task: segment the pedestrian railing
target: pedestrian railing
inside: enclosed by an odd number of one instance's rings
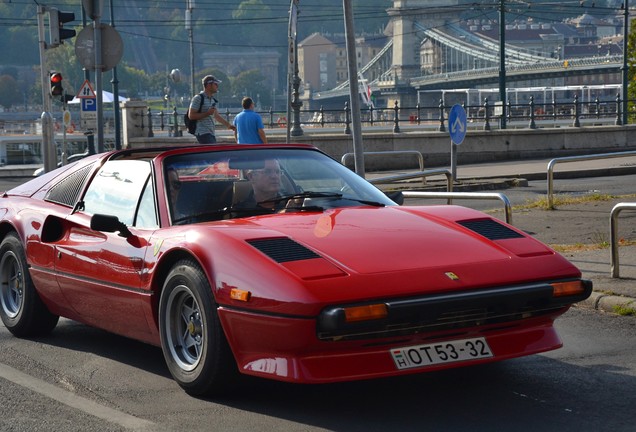
[[[474,199],[478,200],[495,199],[501,200],[504,205],[505,219],[507,223],[512,225],[512,209],[511,204],[506,195],[502,193],[480,192],[412,192],[408,191],[402,193],[405,198],[448,198],[448,204],[451,204],[453,198],[460,199]]]
[[[429,170],[426,170],[388,176],[372,178],[373,179],[367,179],[370,183],[375,184],[392,183],[415,178],[420,177],[424,179],[430,176],[445,175],[447,183],[447,191],[452,193],[454,179],[450,170],[444,169],[433,169]],[[449,198],[449,205],[451,202]]]
[[[407,150],[403,151],[387,151],[367,152],[363,152],[363,156],[371,155],[380,156],[388,156],[411,155],[415,155],[417,158],[420,172],[424,172],[424,158],[421,152],[413,150]],[[353,153],[346,153],[342,156],[341,161],[342,165],[347,165],[347,161],[356,155]],[[426,176],[422,176],[422,183],[426,185]]]
[[[622,125],[622,102],[619,95],[615,100],[606,100],[580,101],[576,94],[572,101],[558,101],[535,103],[532,96],[529,103],[513,104],[510,100],[504,105],[498,105],[485,98],[483,104],[463,105],[467,115],[467,122],[470,128],[475,129],[490,130],[496,128],[504,115],[508,128],[523,128],[534,129],[542,127],[571,126]],[[441,99],[438,105],[399,106],[397,100],[392,107],[380,108],[370,106],[360,110],[361,125],[370,127],[381,126],[389,128],[395,133],[401,133],[405,127],[424,128],[434,131],[446,131],[445,123],[452,106],[445,104]],[[307,128],[343,127],[343,134],[351,134],[352,115],[349,104],[345,103],[342,109],[328,109],[298,110],[300,129]],[[143,121],[149,126],[149,130],[166,131],[172,136],[182,136],[184,128],[183,121],[185,109],[174,109],[156,110],[148,108]],[[295,119],[287,119],[287,112],[270,109],[258,111],[267,129],[286,128],[288,122],[294,123]],[[239,111],[224,108],[221,113],[230,123]]]
[[[636,203],[618,203],[612,208],[610,215],[610,241],[611,257],[610,270],[612,278],[619,278],[620,269],[619,268],[618,237],[618,217],[621,211],[626,210],[636,210]]]
[[[636,156],[636,151],[627,151],[625,152],[605,153],[588,155],[564,157],[556,158],[549,161],[547,168],[547,191],[548,209],[554,209],[553,200],[554,167],[558,163],[577,162],[581,161],[614,158]]]
[[[453,198],[458,199],[468,199],[487,200],[497,199],[503,202],[506,222],[512,225],[512,207],[510,202],[506,195],[502,193],[480,192],[453,192],[453,178],[450,170],[444,169],[434,169],[428,170],[369,179],[368,181],[374,184],[383,184],[396,182],[410,179],[420,177],[436,176],[442,174],[446,176],[447,182],[447,192],[421,191],[402,191],[402,195],[406,198],[443,198],[447,199],[447,204],[452,204]]]

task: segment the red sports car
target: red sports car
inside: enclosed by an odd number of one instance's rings
[[[290,382],[321,383],[401,375],[501,360],[551,350],[562,346],[552,322],[574,303],[589,297],[592,283],[581,279],[581,272],[555,251],[515,228],[480,212],[457,206],[402,206],[344,166],[313,147],[304,145],[226,145],[116,151],[90,156],[43,175],[2,194],[0,201],[0,238],[1,316],[5,326],[18,338],[51,333],[61,316],[161,347],[172,376],[189,395],[221,393],[237,372]]]

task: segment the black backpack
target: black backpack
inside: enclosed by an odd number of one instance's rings
[[[194,135],[196,131],[197,121],[195,120],[191,120],[188,115],[188,110],[184,115],[184,123],[189,133]],[[204,100],[204,92],[202,92],[198,95],[200,95],[200,105],[197,112],[199,113],[201,112]]]

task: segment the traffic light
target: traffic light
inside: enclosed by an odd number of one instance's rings
[[[55,97],[63,95],[63,89],[62,84],[63,78],[61,73],[55,72],[50,72],[50,92],[51,96]]]
[[[66,12],[60,11],[56,8],[50,7],[52,8],[48,8],[49,17],[50,47],[56,47],[63,43],[63,40],[75,37],[77,31],[64,28],[64,24],[75,20],[75,14],[72,12]]]

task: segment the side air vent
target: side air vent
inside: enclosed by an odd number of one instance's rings
[[[51,202],[72,207],[74,206],[83,185],[93,166],[93,164],[91,164],[70,175],[54,186],[49,190],[45,197],[45,200]]]
[[[499,223],[491,219],[483,219],[479,220],[475,220],[459,221],[458,223],[463,226],[491,240],[499,240],[517,238],[522,238],[522,235]]]
[[[279,263],[317,258],[320,258],[317,254],[296,242],[288,238],[274,238],[270,239],[262,239],[248,240],[247,242],[260,251],[274,260]]]

